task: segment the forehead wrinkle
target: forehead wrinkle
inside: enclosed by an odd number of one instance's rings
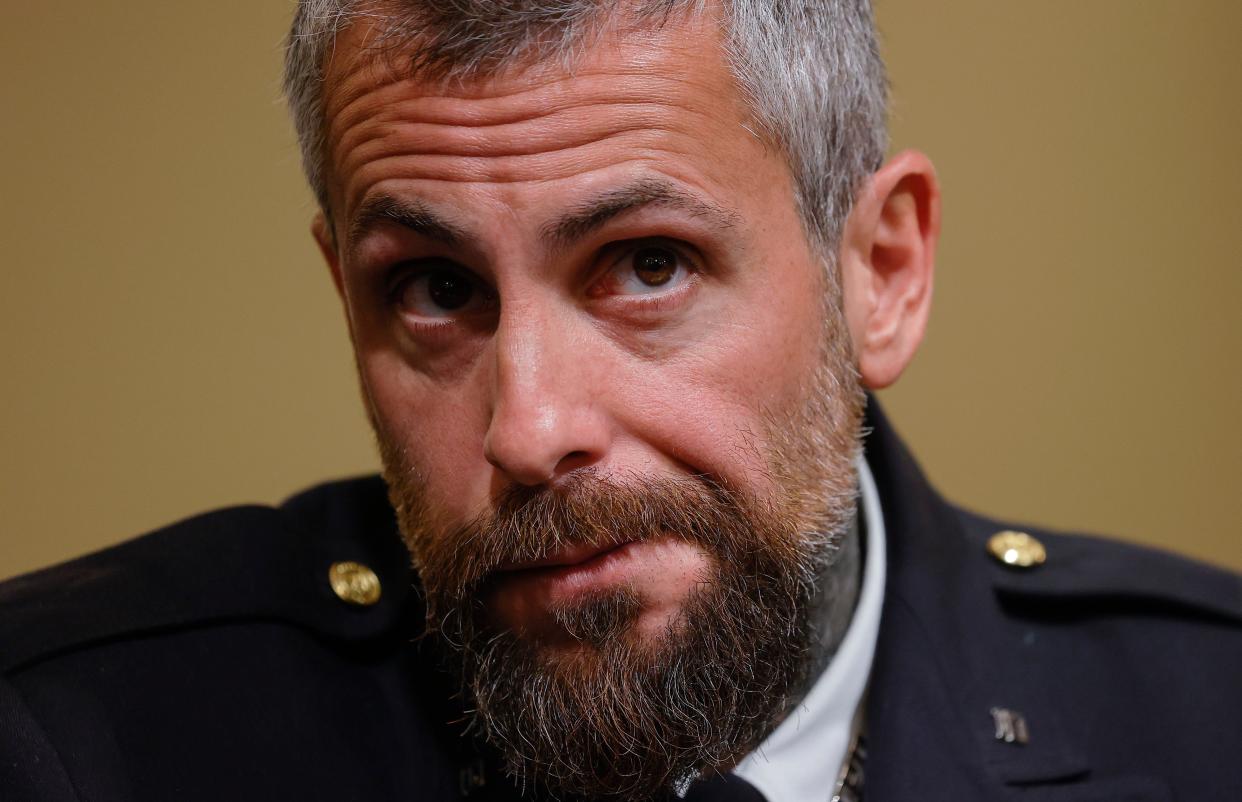
[[[524,128],[501,127],[484,132],[468,131],[416,124],[371,123],[338,144],[334,155],[345,173],[391,158],[404,157],[425,161],[436,157],[501,161],[526,157],[546,160],[550,157],[595,145],[604,146],[620,137],[632,136],[641,142],[659,137],[676,136],[681,132],[665,125],[668,117],[646,110],[614,120],[599,119],[605,115],[592,116],[586,125],[575,125],[576,120],[566,120],[557,124],[553,130],[543,127],[527,134]]]
[[[512,185],[566,178],[575,173],[624,164],[648,164],[667,174],[670,158],[717,180],[730,177],[719,162],[701,164],[703,143],[730,142],[751,116],[712,30],[706,40],[665,30],[633,40],[619,41],[591,52],[602,55],[565,71],[551,64],[543,68],[450,83],[414,78],[392,64],[366,69],[373,53],[336,61],[324,89],[328,124],[326,150],[330,190],[347,213],[350,199],[359,200],[383,181],[441,181],[459,186],[490,183]]]
[[[325,111],[327,119],[339,121],[348,127],[354,125],[357,119],[375,115],[376,111],[397,111],[414,106],[427,121],[466,126],[530,119],[554,113],[576,102],[565,93],[548,93],[546,85],[525,88],[493,97],[474,97],[464,94],[451,96],[434,94],[434,89],[412,79],[402,79],[373,85],[361,82],[342,90],[344,102],[328,104]]]
[[[329,144],[335,174],[350,184],[358,172],[371,172],[380,163],[417,175],[425,168],[431,176],[442,175],[456,159],[464,171],[461,180],[485,180],[489,174],[506,183],[536,177],[541,172],[558,168],[567,158],[578,159],[594,145],[606,150],[610,141],[632,136],[626,144],[640,154],[670,149],[668,140],[681,136],[693,144],[699,131],[722,128],[718,110],[699,104],[674,105],[641,93],[632,93],[633,101],[628,96],[590,105],[577,104],[570,109],[519,122],[469,128],[423,122],[405,109],[383,108],[377,117],[362,117],[352,129],[340,130]],[[408,159],[410,164],[398,165],[400,159]]]
[[[534,123],[561,114],[579,114],[594,124],[603,107],[669,106],[675,114],[696,113],[709,117],[749,116],[730,76],[681,72],[672,76],[653,73],[646,64],[628,62],[606,68],[582,69],[569,74],[555,72],[537,76],[523,75],[516,79],[497,79],[477,84],[441,86],[399,76],[391,70],[381,77],[363,65],[340,79],[325,86],[325,114],[327,141],[330,152],[343,139],[352,139],[358,127],[381,120],[404,124],[438,124],[463,129],[488,129],[510,123]],[[729,84],[721,87],[721,77]]]
[[[570,75],[558,75],[532,85],[451,86],[447,87],[430,86],[412,78],[392,78],[382,81],[366,80],[346,81],[339,90],[329,89],[325,92],[325,118],[351,125],[358,118],[370,115],[377,110],[390,110],[415,105],[426,121],[462,126],[488,125],[536,118],[590,102],[594,98],[608,102],[643,101],[655,96],[676,97],[684,101],[693,100],[697,90],[706,90],[704,108],[718,108],[720,100],[719,86],[707,76],[681,75],[674,77],[653,74],[641,66],[626,64],[607,69],[581,71]],[[606,94],[582,88],[600,80],[608,82]]]
[[[346,198],[361,198],[371,186],[385,180],[419,180],[442,181],[457,184],[512,184],[545,182],[603,168],[638,162],[663,163],[666,172],[668,159],[681,160],[685,153],[672,147],[666,136],[655,134],[645,130],[616,134],[601,140],[564,149],[531,155],[495,157],[432,155],[411,159],[402,151],[366,161],[348,173],[350,178],[343,190]],[[624,158],[618,159],[615,149],[598,150],[591,147],[601,141],[628,137],[634,141],[623,146]]]
[[[465,101],[455,98],[409,98],[398,92],[391,100],[381,97],[333,118],[328,137],[329,150],[336,156],[368,140],[408,141],[411,153],[494,152],[499,155],[537,151],[547,143],[559,144],[566,138],[582,141],[608,133],[645,126],[701,130],[702,123],[722,122],[719,107],[670,92],[652,92],[649,88],[639,91],[584,92],[574,99],[510,108],[507,103],[488,112],[463,114],[466,109],[477,109],[475,103],[491,101]]]
[[[336,59],[325,83],[327,172],[331,192],[344,203],[363,194],[349,189],[376,181],[373,175],[360,182],[354,170],[372,171],[366,160],[379,159],[411,178],[422,175],[460,182],[495,180],[507,184],[537,179],[543,171],[563,172],[566,158],[582,158],[574,140],[588,144],[582,132],[594,128],[597,143],[629,135],[636,136],[635,156],[641,159],[664,152],[684,156],[695,149],[682,143],[654,141],[659,129],[695,141],[726,139],[750,114],[713,34],[710,57],[697,37],[671,37],[665,33],[655,36],[664,46],[651,53],[648,41],[625,41],[599,50],[603,60],[579,64],[569,72],[549,67],[457,83],[419,80],[390,63],[379,67],[370,63],[375,52]],[[447,175],[455,153],[470,152],[480,156],[487,151],[501,155],[500,162],[461,161],[465,175]],[[396,165],[403,138],[412,136],[405,165]],[[640,130],[636,117],[649,117],[650,137]],[[438,121],[459,129],[453,132],[426,126]],[[560,149],[564,158],[541,153],[539,139],[548,152]],[[659,69],[670,60],[679,63],[674,71]],[[347,40],[367,39],[355,29]],[[700,68],[686,70],[683,63],[689,59]],[[587,168],[599,160],[587,156]]]

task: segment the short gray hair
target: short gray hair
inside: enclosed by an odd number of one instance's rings
[[[887,85],[869,0],[721,0],[726,56],[739,87],[764,134],[783,150],[794,179],[798,206],[808,234],[827,256],[833,253],[857,189],[882,162],[887,146],[886,109]],[[323,87],[325,67],[337,36],[359,18],[380,19],[380,39],[408,46],[410,74],[441,78],[469,78],[493,73],[511,65],[559,58],[568,63],[619,15],[618,5],[640,24],[658,25],[672,15],[702,11],[704,0],[488,0],[388,0],[383,10],[366,0],[299,0],[287,43],[284,86],[298,136],[307,178],[325,214],[329,213]]]

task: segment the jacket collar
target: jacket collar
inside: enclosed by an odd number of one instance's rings
[[[934,783],[937,798],[996,798],[1001,785],[1061,782],[1087,775],[1089,768],[1078,735],[1062,723],[1043,682],[1021,680],[1040,675],[1030,649],[1023,649],[1024,627],[1004,617],[992,586],[995,571],[981,544],[970,543],[959,512],[944,501],[928,483],[874,400],[869,400],[865,452],[879,488],[887,532],[888,579],[867,710],[869,799],[920,798]],[[1020,712],[1031,734],[1027,744],[1008,743],[996,737],[993,708]]]

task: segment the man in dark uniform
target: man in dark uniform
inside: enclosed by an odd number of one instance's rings
[[[386,475],[320,486],[280,505],[215,512],[0,587],[0,789],[5,800],[606,798],[611,799],[1230,799],[1242,789],[1236,720],[1242,709],[1242,584],[1236,576],[1149,551],[989,522],[947,504],[928,486],[867,391],[895,382],[919,345],[928,313],[940,201],[928,159],[909,151],[884,161],[884,77],[866,2],[399,2],[377,4],[302,2],[290,38],[286,85],[321,211],[313,227],[343,302]]]

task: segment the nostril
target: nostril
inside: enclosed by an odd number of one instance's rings
[[[588,451],[582,450],[575,450],[564,455],[558,463],[556,469],[556,474],[564,474],[579,468],[585,467],[593,463],[595,459]]]

